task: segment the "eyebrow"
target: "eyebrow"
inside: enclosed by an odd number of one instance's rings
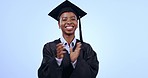
[[[62,17],[60,18],[68,18],[64,16]],[[72,16],[69,18],[75,17],[77,16]]]
[[[71,18],[78,18],[75,16],[70,16],[72,17],[68,17]],[[60,18],[64,19],[62,18],[69,18],[64,16]]]

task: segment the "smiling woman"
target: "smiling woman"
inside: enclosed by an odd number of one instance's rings
[[[62,32],[62,36],[61,38],[45,44],[44,48],[43,49],[43,58],[42,63],[38,71],[38,77],[41,78],[96,78],[98,71],[99,67],[99,63],[97,58],[97,54],[96,53],[88,43],[82,41],[75,38],[75,32],[78,26],[78,19],[76,18],[83,17],[86,13],[76,6],[67,0],[61,4],[49,13],[50,16],[54,18],[58,21],[59,28],[61,28]],[[80,12],[84,13],[82,14],[78,13]],[[55,16],[56,15],[58,16]],[[58,18],[59,17],[61,18]]]

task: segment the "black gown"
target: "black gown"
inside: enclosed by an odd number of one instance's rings
[[[97,56],[95,52],[89,44],[84,42],[82,43],[79,57],[78,57],[75,68],[73,68],[71,63],[70,60],[69,54],[64,55],[64,57],[60,66],[57,63],[56,58],[55,60],[56,54],[56,45],[61,42],[60,39],[57,39],[57,40],[45,44],[43,50],[43,58],[42,63],[39,69],[38,70],[38,78],[96,78],[97,72],[98,74],[99,66],[99,61],[97,60]],[[81,41],[79,41],[78,38],[76,43]],[[73,50],[77,47],[75,46]]]

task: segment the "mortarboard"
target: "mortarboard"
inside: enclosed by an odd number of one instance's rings
[[[87,14],[87,13],[82,10],[78,7],[69,1],[67,0],[65,1],[59,5],[48,14],[48,15],[52,17],[56,20],[59,21],[59,18],[62,13],[67,12],[73,12],[77,17],[79,21],[79,31],[80,37],[80,41],[83,42],[82,34],[81,27],[81,23],[80,18],[81,18]]]

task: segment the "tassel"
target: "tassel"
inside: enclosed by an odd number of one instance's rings
[[[82,34],[81,25],[81,21],[79,16],[79,30],[80,40],[82,44],[83,42]]]

